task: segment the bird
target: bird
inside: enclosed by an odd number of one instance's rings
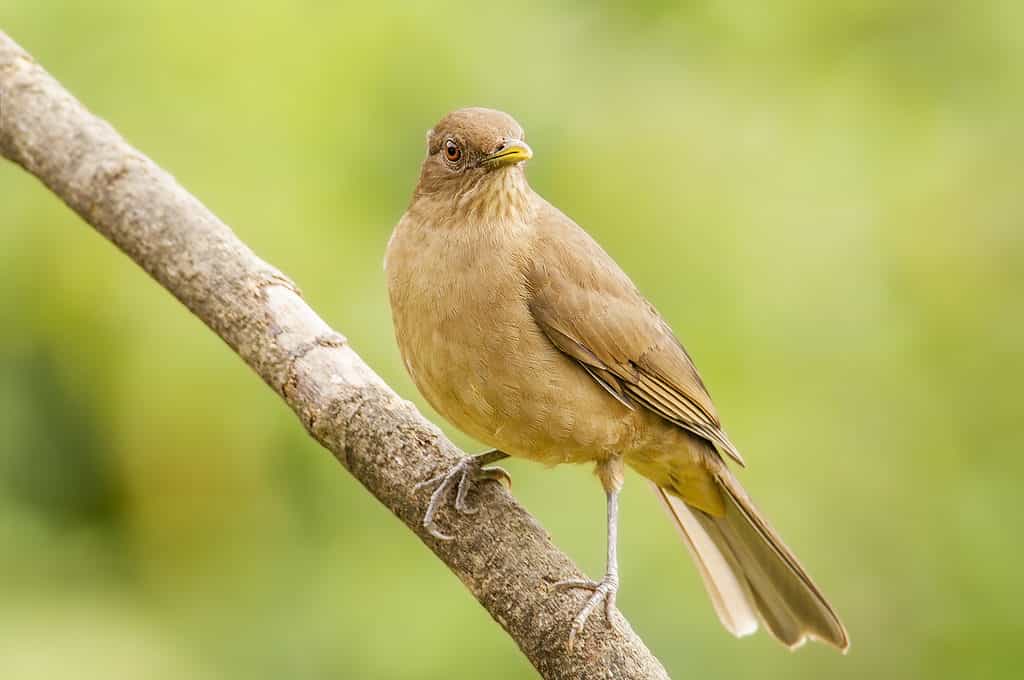
[[[790,650],[813,638],[847,652],[850,639],[834,608],[749,497],[729,465],[745,466],[743,458],[724,430],[717,411],[693,361],[662,316],[610,256],[585,230],[530,188],[524,166],[534,156],[521,126],[510,114],[476,106],[450,111],[427,134],[427,150],[409,206],[395,227],[386,248],[385,272],[396,340],[406,370],[426,401],[451,424],[493,449],[467,458],[415,486],[433,490],[422,524],[438,539],[451,540],[437,525],[436,515],[453,493],[455,510],[472,514],[467,498],[473,484],[487,480],[510,481],[505,470],[485,466],[511,456],[547,464],[592,463],[605,492],[607,512],[607,571],[601,580],[565,580],[553,585],[559,592],[582,589],[589,594],[569,628],[569,649],[603,603],[605,623],[611,625],[619,581],[617,547],[619,498],[627,466],[649,480],[681,532],[721,624],[737,638],[753,633],[762,625]]]

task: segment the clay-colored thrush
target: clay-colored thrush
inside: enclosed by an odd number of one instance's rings
[[[451,423],[496,450],[467,460],[425,484],[436,485],[424,524],[441,539],[433,520],[441,502],[454,490],[456,508],[466,512],[466,494],[474,478],[504,474],[481,466],[509,455],[549,464],[593,462],[608,497],[608,563],[602,581],[567,581],[559,586],[593,591],[569,630],[570,646],[593,610],[603,601],[609,623],[619,582],[616,553],[617,501],[626,464],[651,481],[680,528],[723,626],[737,637],[754,632],[760,620],[783,644],[795,649],[810,637],[847,650],[849,638],[837,615],[789,549],[755,507],[724,461],[744,462],[724,431],[713,403],[688,354],[663,319],[620,268],[581,227],[530,189],[522,164],[533,156],[519,124],[505,113],[473,107],[448,114],[428,133],[427,154],[410,206],[397,225],[388,245],[385,264],[397,341],[407,369],[425,398]]]

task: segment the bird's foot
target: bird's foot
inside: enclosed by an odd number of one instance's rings
[[[491,451],[480,455],[463,458],[448,470],[430,479],[419,483],[414,486],[415,491],[430,487],[435,487],[431,495],[427,510],[423,519],[423,525],[431,535],[441,540],[452,540],[453,536],[441,532],[433,519],[452,489],[456,489],[455,508],[459,513],[472,515],[479,511],[479,508],[470,508],[467,503],[468,493],[474,482],[491,480],[506,484],[511,488],[511,477],[507,471],[500,467],[482,468],[486,464],[507,456],[499,451]]]
[[[589,617],[602,601],[604,602],[606,625],[610,628],[614,625],[612,616],[616,597],[619,586],[618,576],[613,573],[609,573],[600,581],[573,579],[556,582],[553,587],[560,591],[579,589],[590,590],[592,593],[573,621],[570,631],[568,641],[569,650],[572,651],[576,636],[582,632]]]

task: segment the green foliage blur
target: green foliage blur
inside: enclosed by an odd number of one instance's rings
[[[846,658],[815,644],[791,655],[763,634],[737,642],[721,630],[683,546],[640,478],[629,477],[622,504],[620,608],[676,678],[1018,678],[1022,654],[1021,517],[1024,312],[1024,4],[1010,0],[970,3],[785,0],[781,2],[496,3],[164,2],[17,0],[4,6],[4,28],[79,98],[196,194],[262,256],[296,279],[310,302],[387,381],[436,420],[405,376],[393,342],[381,264],[387,238],[415,183],[426,131],[446,110],[471,104],[502,108],[521,120],[536,154],[528,170],[534,187],[591,231],[654,301],[692,352],[747,463],[744,483],[834,602],[849,628],[854,646]],[[9,680],[225,678],[531,678],[532,668],[459,582],[307,436],[288,409],[203,325],[22,170],[4,163],[0,167],[0,677]],[[511,463],[516,494],[591,575],[604,568],[604,499],[589,470]],[[446,428],[468,450],[479,445]]]

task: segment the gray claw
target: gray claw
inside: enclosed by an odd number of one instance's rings
[[[500,468],[481,468],[478,457],[464,457],[448,470],[414,486],[415,491],[434,486],[426,512],[423,519],[423,525],[431,535],[441,540],[452,540],[453,536],[443,533],[438,529],[434,519],[448,494],[454,488],[456,492],[454,506],[458,512],[469,515],[476,514],[480,507],[470,507],[467,502],[469,492],[475,480],[506,482],[511,487],[511,478],[507,472]]]
[[[590,616],[600,603],[604,602],[606,625],[610,628],[614,626],[613,612],[617,591],[619,586],[617,577],[607,574],[601,581],[570,579],[557,582],[552,586],[557,590],[562,592],[573,589],[583,589],[592,591],[592,594],[574,619],[570,631],[568,639],[568,648],[570,652],[573,650],[575,639],[583,630]]]

